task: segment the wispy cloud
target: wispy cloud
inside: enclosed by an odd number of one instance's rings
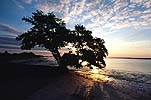
[[[23,0],[23,2],[25,2],[26,4],[30,4],[34,1],[32,0]]]
[[[22,3],[16,0],[12,0],[13,3],[17,6],[22,9],[24,9],[24,6],[21,4]]]
[[[0,53],[1,52],[5,52],[3,51],[4,50],[6,49],[6,50],[9,49],[19,49],[19,46],[15,45],[7,44],[0,44]],[[3,50],[2,51],[1,49],[3,49]]]
[[[17,29],[11,26],[6,24],[0,23],[0,34],[3,34],[4,36],[8,35],[7,36],[9,35],[13,37],[15,37],[22,32]]]
[[[18,40],[17,42],[15,38],[5,37],[0,37],[0,48],[7,48],[14,49],[18,48],[19,50],[19,46],[20,42]],[[1,51],[1,50],[0,49],[0,51]]]

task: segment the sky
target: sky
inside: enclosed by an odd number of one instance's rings
[[[31,13],[37,10],[41,10],[45,13],[52,12],[58,17],[62,18],[66,23],[67,28],[73,29],[76,24],[80,24],[84,25],[87,29],[92,31],[94,37],[98,37],[104,39],[106,43],[105,44],[109,52],[109,57],[151,57],[151,0],[1,0],[0,3],[0,46],[1,50],[4,48],[10,49],[14,49],[19,48],[20,43],[15,40],[16,36],[28,30],[31,26],[20,19],[25,16],[31,16]]]

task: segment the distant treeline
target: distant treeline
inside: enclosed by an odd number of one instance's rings
[[[22,59],[30,58],[43,57],[39,55],[35,55],[35,54],[31,52],[27,53],[28,52],[19,53],[15,53],[11,54],[6,51],[4,53],[0,53],[0,62],[13,60]]]

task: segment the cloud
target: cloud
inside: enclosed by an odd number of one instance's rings
[[[9,49],[19,49],[19,46],[8,44],[0,44],[0,52],[2,52],[1,48],[2,49],[4,50],[5,48],[6,50]]]
[[[23,0],[23,2],[25,2],[26,4],[30,4],[34,1],[32,0]]]
[[[0,43],[5,45],[6,44],[18,45],[20,42],[18,41],[13,37],[0,37]]]
[[[19,46],[20,42],[15,39],[16,38],[4,37],[0,37],[0,48],[11,48],[12,49],[19,48]]]
[[[13,3],[19,7],[19,8],[24,9],[24,6],[21,4],[22,3],[16,0],[12,0]]]
[[[61,17],[65,20],[67,24],[71,24],[70,25],[79,23],[81,24],[85,24],[86,27],[91,25],[92,26],[98,27],[103,26],[101,27],[105,29],[107,28],[111,30],[112,31],[113,30],[120,29],[126,27],[130,27],[146,26],[150,26],[151,18],[151,1],[149,0],[107,0],[109,1],[103,0],[97,0],[93,1],[89,0],[74,0],[76,1],[70,0],[57,0],[54,2],[48,0],[46,1],[38,0],[37,8],[42,10],[47,13],[48,12],[56,12],[61,14],[62,15]]]
[[[22,32],[17,29],[11,26],[6,24],[0,23],[0,34],[3,34],[4,36],[8,35],[7,36],[9,35],[15,37]]]

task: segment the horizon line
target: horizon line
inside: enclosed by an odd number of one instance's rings
[[[118,59],[151,59],[151,57],[106,57],[108,58],[112,58],[115,59],[113,58]]]

